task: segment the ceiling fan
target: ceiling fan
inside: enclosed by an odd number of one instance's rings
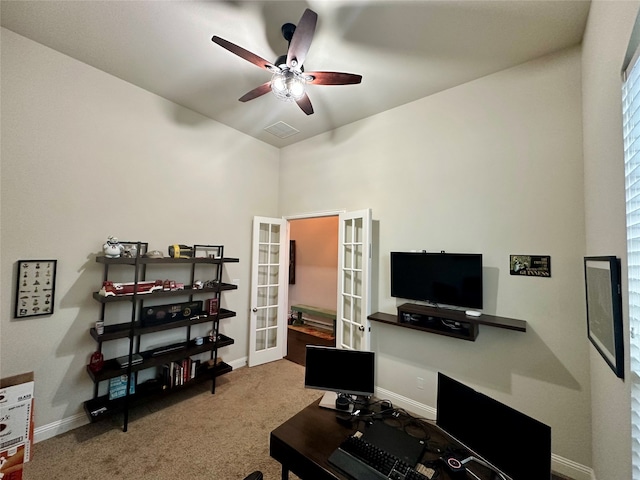
[[[246,93],[238,99],[243,102],[254,99],[271,91],[280,99],[286,101],[295,101],[308,116],[314,113],[310,99],[305,91],[306,84],[323,85],[339,85],[358,84],[363,79],[361,75],[339,72],[331,72],[321,71],[305,72],[303,66],[314,35],[318,16],[310,9],[306,8],[297,26],[287,22],[281,28],[283,36],[289,43],[287,54],[279,57],[272,63],[239,46],[217,36],[212,36],[212,41],[240,57],[273,74],[271,80]]]

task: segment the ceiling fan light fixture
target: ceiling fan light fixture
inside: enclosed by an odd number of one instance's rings
[[[290,102],[295,102],[306,115],[310,115],[314,113],[313,107],[309,98],[305,91],[307,83],[318,85],[347,85],[360,83],[363,76],[343,72],[317,71],[304,73],[304,63],[315,32],[318,17],[315,12],[307,8],[303,13],[297,26],[289,23],[283,25],[282,30],[283,37],[289,43],[286,55],[281,55],[272,63],[257,55],[239,46],[217,36],[212,36],[212,41],[234,54],[272,74],[271,80],[253,89],[237,99],[242,102],[247,102],[272,91],[276,97],[283,101]]]
[[[273,74],[271,82],[271,89],[275,96],[281,100],[289,102],[298,100],[304,96],[306,83],[304,76],[297,72],[287,69],[282,70]]]

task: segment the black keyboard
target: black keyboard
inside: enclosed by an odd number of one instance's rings
[[[341,445],[329,458],[329,462],[338,468],[357,480],[369,480],[373,479],[384,480],[428,480],[428,478],[397,457],[360,438],[356,435],[347,438]]]

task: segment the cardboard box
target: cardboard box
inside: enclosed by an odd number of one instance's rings
[[[23,476],[24,457],[25,451],[25,446],[23,445],[17,447],[13,447],[0,453],[0,473],[2,480],[22,480]]]
[[[33,372],[0,379],[0,472],[2,480],[20,480],[22,476],[22,469],[23,463],[28,462],[30,458],[33,439],[34,424],[33,419],[34,395],[34,379]]]

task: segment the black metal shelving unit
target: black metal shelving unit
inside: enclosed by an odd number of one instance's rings
[[[220,306],[221,292],[238,289],[236,285],[221,282],[225,263],[237,263],[240,259],[224,257],[223,245],[195,245],[188,258],[150,258],[145,256],[149,245],[145,242],[120,242],[126,245],[135,245],[136,256],[112,258],[97,256],[96,261],[104,266],[104,282],[109,281],[111,267],[131,267],[133,271],[133,294],[105,296],[96,291],[92,297],[101,304],[101,319],[104,323],[108,305],[114,302],[131,302],[129,321],[105,324],[103,333],[99,334],[96,328],[90,328],[90,334],[97,343],[98,352],[102,353],[104,342],[125,339],[129,340],[127,367],[121,367],[116,358],[106,359],[98,372],[88,365],[86,371],[94,383],[94,397],[84,403],[84,408],[91,422],[98,421],[115,413],[123,413],[123,431],[127,432],[129,409],[133,406],[172,394],[205,381],[211,381],[211,394],[215,393],[216,378],[231,371],[232,367],[218,359],[218,349],[234,344],[234,339],[219,333],[220,320],[235,317],[236,313]],[[212,314],[206,313],[150,325],[141,320],[141,313],[146,306],[155,306],[157,298],[186,297],[191,301],[206,294],[217,301],[217,310]],[[147,267],[154,265],[182,265],[190,267],[190,283],[178,290],[163,290],[139,294],[137,286],[147,278]],[[204,353],[209,353],[209,360],[201,362],[197,367],[193,378],[186,378],[178,385],[167,385],[160,372],[165,366]],[[185,332],[175,343],[158,348],[141,350],[141,337],[147,334],[187,327]],[[127,382],[124,396],[110,399],[109,394],[99,395],[100,382],[106,382],[126,374]],[[213,269],[213,278],[204,288],[195,288],[196,266]],[[204,339],[200,346],[191,336],[191,326],[210,323],[212,335]],[[137,384],[137,372],[153,368],[157,370],[155,378]],[[130,392],[130,382],[135,382],[135,393]],[[142,357],[138,364],[133,361],[136,356]]]

